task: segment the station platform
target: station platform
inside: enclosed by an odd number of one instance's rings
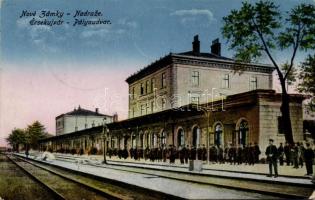
[[[310,195],[310,191],[314,191],[314,185],[310,177],[291,175],[293,176],[280,176],[276,178],[272,177],[266,177],[266,173],[256,171],[252,172],[244,171],[233,171],[227,170],[230,164],[213,164],[209,165],[203,164],[203,171],[189,171],[187,164],[182,165],[177,163],[170,165],[169,163],[144,161],[137,161],[129,159],[124,160],[124,159],[107,158],[107,165],[102,164],[103,158],[102,156],[83,156],[55,153],[56,159],[49,162],[63,166],[73,165],[79,169],[92,167],[101,168],[105,168],[108,170],[116,170],[116,175],[118,170],[131,173],[131,174],[146,175],[146,179],[142,180],[142,179],[133,180],[135,185],[139,181],[141,182],[147,179],[166,179],[174,181],[179,181],[194,184],[213,185],[224,188],[231,188],[232,191],[238,188],[244,191],[256,191],[261,194],[268,195],[274,195],[278,193],[283,197],[283,194],[288,194],[287,198],[301,198],[301,193],[304,198]],[[252,166],[246,166],[257,169],[265,168],[265,171],[269,169],[267,164],[259,164]],[[213,166],[222,167],[219,169],[212,169]],[[284,189],[279,189],[280,186],[288,191],[281,191]],[[35,153],[31,158],[36,159]],[[24,156],[24,154],[18,154]],[[192,197],[188,197],[189,200]]]
[[[151,174],[135,173],[128,171],[119,170],[113,169],[109,165],[95,166],[98,163],[94,162],[95,165],[87,164],[80,164],[80,162],[71,162],[59,159],[46,161],[39,161],[36,156],[29,156],[30,159],[33,159],[53,166],[57,166],[71,170],[93,175],[109,180],[113,180],[123,182],[123,183],[133,185],[150,190],[156,191],[170,195],[182,199],[279,199],[279,197],[269,194],[265,194],[253,192],[243,191],[235,189],[229,189],[222,187],[218,187],[210,185],[193,183],[186,181],[182,181]],[[25,157],[25,154],[17,154],[20,156]]]
[[[110,158],[106,157],[109,164],[114,165],[128,166],[142,168],[159,170],[194,174],[212,176],[219,176],[232,178],[241,179],[255,180],[263,182],[269,182],[293,184],[297,184],[314,185],[310,176],[305,176],[306,167],[295,169],[291,166],[278,166],[279,177],[275,178],[266,176],[269,172],[268,164],[256,164],[253,166],[243,164],[239,165],[230,165],[229,163],[221,164],[203,164],[201,172],[191,171],[188,170],[189,166],[188,164],[180,164],[178,160],[175,164],[171,164],[168,162],[152,162],[147,160],[141,159],[140,161],[131,159],[120,159],[114,157]],[[70,159],[68,158],[77,159],[84,159],[88,160],[92,163],[100,163],[104,160],[102,156],[89,156],[85,155],[79,156],[75,155],[63,154],[56,153],[55,155],[60,158]]]
[[[208,176],[215,176],[249,180],[255,180],[263,182],[269,182],[282,183],[290,185],[294,184],[309,185],[313,185],[311,176],[305,176],[306,167],[295,169],[291,166],[278,166],[278,171],[279,177],[275,178],[266,176],[269,172],[268,164],[263,164],[247,165],[243,164],[239,165],[230,165],[229,163],[221,164],[216,163],[216,164],[211,163],[209,164],[204,163],[202,166],[202,171],[188,171],[189,165],[187,164],[180,164],[178,159],[173,165],[168,162],[152,162],[148,160],[146,162],[144,159],[136,160],[128,158],[126,159],[120,159],[116,157],[111,158],[107,157],[107,163],[113,165],[119,166],[134,167],[146,169],[151,169],[165,171],[193,174],[203,175]],[[53,153],[59,160],[65,159],[65,161],[74,160],[83,160],[87,161],[91,164],[100,165],[104,160],[103,156],[97,155],[73,155],[69,154]],[[37,155],[41,153],[38,152],[34,152],[33,155]],[[22,153],[19,155],[23,155]]]

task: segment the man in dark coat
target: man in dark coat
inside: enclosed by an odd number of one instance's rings
[[[310,144],[308,143],[306,143],[306,149],[304,151],[304,157],[307,173],[306,175],[313,175],[313,166],[314,152],[310,146]]]
[[[272,175],[272,167],[274,167],[274,171],[275,175],[274,176],[275,178],[278,177],[277,162],[277,157],[278,155],[277,148],[274,144],[273,146],[273,139],[269,139],[269,145],[266,149],[266,151],[265,153],[267,157],[267,160],[269,164],[269,175],[266,176],[271,177]]]

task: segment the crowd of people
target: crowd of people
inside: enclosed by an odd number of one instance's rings
[[[304,144],[299,142],[292,145],[287,144],[283,145],[282,143],[277,147],[273,144],[272,153],[272,158],[269,158],[267,150],[262,154],[263,159],[259,159],[262,153],[258,144],[256,143],[250,143],[247,145],[235,145],[229,144],[225,149],[220,145],[212,145],[209,149],[209,157],[208,155],[208,151],[205,145],[198,145],[198,147],[190,146],[181,146],[177,148],[173,145],[159,147],[157,148],[152,148],[146,147],[145,149],[139,148],[133,148],[127,149],[126,147],[123,149],[108,149],[107,154],[109,157],[116,156],[120,159],[125,159],[130,158],[136,160],[144,159],[145,160],[149,160],[153,162],[168,162],[172,164],[178,159],[181,164],[187,164],[189,160],[200,160],[205,162],[209,159],[209,163],[228,163],[232,165],[238,165],[242,164],[249,165],[253,165],[260,162],[269,162],[271,161],[279,163],[280,166],[287,165],[296,168],[303,167],[304,163],[307,165],[307,174],[309,175],[313,173],[312,168],[314,156],[314,152],[309,143]]]

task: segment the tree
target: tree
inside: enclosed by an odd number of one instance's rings
[[[39,140],[42,139],[46,138],[47,133],[46,133],[44,125],[42,125],[39,121],[35,121],[35,122],[27,127],[26,132],[28,136],[30,147],[33,149],[38,149],[39,145]]]
[[[299,74],[299,78],[301,81],[298,85],[298,90],[301,92],[311,95],[310,107],[313,112],[315,109],[315,98],[314,100],[315,94],[315,53],[314,55],[310,55],[306,58],[305,62],[302,63],[301,67],[301,71]]]
[[[282,100],[281,111],[284,124],[284,132],[286,141],[292,144],[294,142],[290,117],[289,96],[286,87],[286,82],[294,65],[294,63],[298,50],[306,51],[315,47],[315,6],[310,4],[301,4],[290,10],[283,21],[279,7],[270,1],[260,1],[254,4],[251,4],[247,2],[243,2],[242,7],[238,10],[232,10],[230,14],[223,18],[224,24],[222,30],[224,38],[227,38],[231,49],[236,50],[235,56],[237,63],[247,62],[251,62],[260,58],[263,54],[267,56],[276,71],[280,81],[282,92]],[[283,72],[281,66],[274,58],[274,51],[281,51],[289,49],[292,51],[288,59],[288,65]]]
[[[11,145],[14,151],[19,151],[19,146],[20,144],[24,144],[25,146],[26,142],[26,135],[24,130],[22,129],[14,129],[8,137],[7,139],[6,137],[7,142]]]

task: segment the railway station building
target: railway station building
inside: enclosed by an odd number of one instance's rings
[[[90,152],[91,148],[101,151],[105,140],[109,148],[155,148],[172,145],[179,147],[184,145],[195,146],[204,146],[220,145],[224,147],[229,144],[238,145],[244,145],[257,142],[261,148],[265,149],[270,138],[274,139],[276,145],[285,141],[281,114],[280,110],[281,102],[281,95],[273,90],[272,73],[275,69],[269,65],[253,63],[239,63],[232,59],[221,56],[221,45],[217,39],[212,42],[209,52],[205,53],[200,52],[200,40],[195,35],[191,51],[180,53],[171,53],[140,70],[126,79],[129,86],[129,104],[128,119],[67,134],[41,140],[42,149],[52,148],[53,152],[61,148],[84,149],[84,153]],[[303,141],[303,126],[302,107],[303,95],[291,94],[290,99],[291,117],[294,141]]]

